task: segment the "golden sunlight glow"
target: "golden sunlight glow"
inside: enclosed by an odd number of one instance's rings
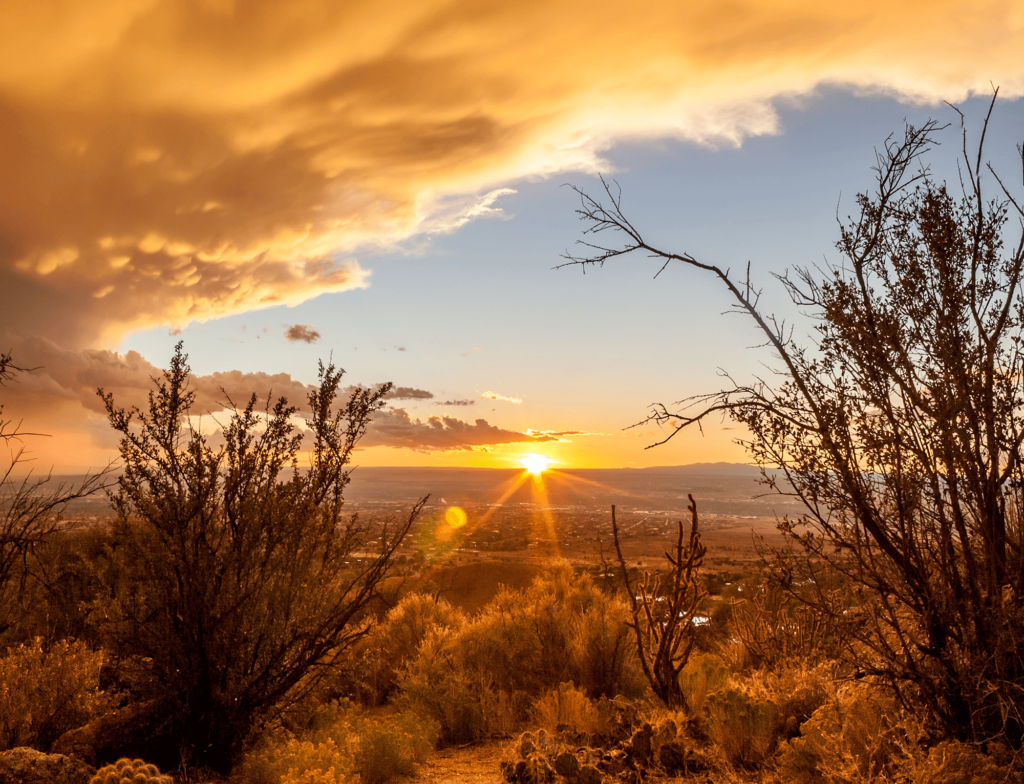
[[[527,472],[535,476],[538,476],[548,469],[551,464],[557,462],[543,455],[533,453],[525,454],[520,457],[520,463]]]

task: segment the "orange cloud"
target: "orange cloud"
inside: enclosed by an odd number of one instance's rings
[[[609,0],[504,3],[475,0],[421,0],[392,3],[321,0],[69,0],[2,4],[0,15],[0,278],[6,326],[21,334],[58,335],[80,347],[115,338],[129,329],[164,324],[168,327],[367,285],[367,273],[353,258],[360,248],[395,242],[416,233],[450,230],[477,216],[495,214],[501,186],[526,175],[600,168],[600,153],[616,138],[657,135],[726,143],[776,130],[772,98],[803,94],[824,83],[891,91],[920,100],[959,99],[996,81],[1008,97],[1024,92],[1024,11],[1016,1],[822,3],[812,0],[667,3],[642,0],[627,7]]]
[[[557,441],[557,437],[541,432],[521,432],[506,430],[490,424],[485,419],[478,419],[471,423],[449,416],[414,419],[403,409],[392,409],[375,415],[373,423],[361,442],[362,447],[386,446],[424,451],[472,450],[513,443],[539,443]]]
[[[112,394],[118,406],[146,408],[154,378],[161,378],[162,370],[134,351],[123,354],[107,350],[88,349],[78,350],[67,349],[43,337],[20,339],[7,334],[4,338],[22,367],[31,368],[30,372],[17,373],[3,389],[3,400],[10,414],[34,422],[69,403],[76,402],[88,412],[102,414],[104,406],[97,394],[98,387]],[[254,393],[261,399],[284,397],[302,410],[306,407],[308,394],[314,388],[285,373],[247,373],[238,370],[191,376],[190,385],[196,395],[193,413],[203,415],[223,410],[229,400],[243,406]],[[386,400],[429,400],[435,396],[429,391],[407,386],[396,386],[384,396]],[[347,387],[344,393],[349,394],[355,387]]]
[[[105,423],[104,404],[97,394],[98,387],[111,394],[119,407],[146,409],[154,378],[159,378],[163,371],[134,351],[124,355],[106,350],[69,350],[43,337],[20,340],[7,335],[19,364],[32,370],[16,374],[2,389],[7,415],[30,422],[47,421],[51,426],[88,433],[97,446],[113,449],[118,441]],[[552,442],[572,433],[528,430],[524,433],[499,428],[480,418],[471,423],[448,416],[413,419],[403,408],[379,411],[360,446],[406,447],[419,451],[471,450],[505,444]],[[240,406],[246,404],[253,393],[261,400],[285,397],[304,414],[311,387],[285,373],[275,374],[234,371],[191,376],[190,387],[197,395],[192,410],[205,432],[214,433],[226,418],[220,416],[230,402]],[[431,400],[434,396],[430,391],[399,385],[385,395],[385,400]]]

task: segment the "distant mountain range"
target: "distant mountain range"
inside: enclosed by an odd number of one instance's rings
[[[761,470],[751,465],[728,463],[698,463],[689,465],[634,468],[550,470],[538,481],[520,469],[437,467],[356,467],[345,496],[353,505],[391,503],[402,506],[429,494],[430,505],[531,504],[607,509],[613,503],[624,509],[686,511],[688,493],[693,495],[703,513],[743,516],[766,516],[795,511],[792,500],[774,494],[760,482]],[[73,504],[77,513],[104,513],[108,503],[103,493]],[[82,477],[54,477],[54,482],[76,483]]]
[[[433,503],[494,503],[507,494],[503,504],[546,503],[552,506],[607,507],[612,504],[637,509],[686,510],[688,494],[693,494],[701,510],[712,513],[761,516],[793,509],[791,501],[776,495],[765,497],[768,488],[759,483],[761,472],[756,466],[727,463],[701,463],[688,465],[635,468],[550,470],[538,481],[518,469],[399,467],[359,467],[353,473],[346,497],[356,503],[392,501],[405,503],[430,493]]]

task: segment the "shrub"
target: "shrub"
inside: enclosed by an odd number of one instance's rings
[[[741,643],[754,665],[774,669],[789,667],[796,660],[804,661],[812,665],[839,657],[846,648],[852,633],[852,623],[844,621],[850,592],[824,586],[821,575],[813,575],[818,579],[806,579],[802,589],[808,596],[799,598],[795,588],[783,589],[777,575],[790,576],[801,565],[793,563],[792,555],[777,554],[777,558],[767,564],[772,577],[749,592],[748,597],[733,603],[730,624],[732,636]]]
[[[364,784],[383,784],[399,776],[411,775],[418,764],[423,762],[436,741],[438,727],[410,713],[375,718],[360,714],[349,702],[335,702],[323,707],[311,726],[305,732],[297,734],[281,731],[276,738],[268,738],[258,750],[248,756],[236,773],[236,778],[246,784],[342,784],[356,777]]]
[[[533,709],[533,719],[535,724],[550,731],[565,730],[574,733],[593,733],[602,728],[605,723],[596,705],[582,692],[571,683],[563,683],[557,688],[550,691],[536,702]]]
[[[711,734],[731,764],[737,767],[751,769],[760,766],[775,752],[781,740],[796,735],[802,722],[807,721],[829,698],[829,680],[825,670],[795,667],[779,673],[757,673],[741,680],[734,680],[708,697],[708,722]]]
[[[47,538],[36,552],[31,564],[33,578],[23,588],[23,609],[16,628],[19,641],[27,641],[39,637],[49,640],[77,639],[85,641],[92,647],[99,647],[103,642],[91,613],[104,586],[103,573],[110,561],[111,530],[108,525],[64,526]]]
[[[400,672],[415,656],[428,631],[434,627],[450,630],[458,630],[465,622],[465,617],[461,611],[446,601],[424,594],[414,593],[404,597],[370,633],[362,646],[362,655],[365,666],[365,673],[361,682],[373,702],[377,703],[392,695],[396,689]]]
[[[774,750],[781,730],[780,714],[778,706],[774,701],[762,694],[756,694],[740,685],[732,684],[712,695],[708,702],[709,722],[712,737],[728,761],[735,766],[747,769],[755,768],[762,764]]]
[[[410,713],[402,713],[398,717],[385,719],[372,723],[365,721],[361,723],[358,735],[359,739],[355,752],[355,768],[364,784],[383,784],[399,776],[411,776],[415,771],[417,765],[423,763],[436,742],[438,734],[437,726]]]
[[[308,470],[299,471],[298,459],[302,438],[293,419],[299,411],[282,399],[258,412],[256,395],[232,414],[222,433],[224,447],[214,450],[189,416],[196,392],[188,386],[190,370],[180,342],[170,365],[149,397],[148,411],[118,409],[110,395],[103,396],[111,427],[121,435],[120,452],[124,468],[114,500],[119,561],[112,573],[112,599],[105,608],[110,645],[123,657],[134,657],[147,671],[137,686],[165,699],[185,761],[223,773],[230,768],[268,718],[298,695],[367,632],[366,611],[423,501],[392,529],[373,530],[343,510],[351,454],[390,387],[353,390],[340,402],[342,371],[320,365],[319,386],[309,393],[307,426],[312,438]],[[363,548],[376,551],[370,558],[349,561],[350,553]]]
[[[572,678],[591,698],[612,697],[621,694],[636,696],[642,693],[646,686],[635,653],[634,643],[628,625],[631,613],[622,601],[604,599],[587,608],[573,621],[570,647],[567,651]]]
[[[631,612],[629,626],[634,634],[636,652],[644,675],[654,693],[669,707],[686,709],[686,700],[678,680],[699,637],[696,616],[707,594],[700,572],[707,549],[700,540],[697,504],[689,494],[689,510],[691,517],[688,535],[682,520],[678,521],[675,547],[664,555],[670,567],[667,574],[655,577],[649,572],[637,581],[632,581],[621,548],[614,504],[611,509],[614,543]]]
[[[526,710],[520,705],[522,692],[512,694],[498,686],[492,676],[483,668],[472,666],[472,656],[460,648],[460,635],[451,636],[435,629],[428,634],[416,657],[404,673],[401,683],[402,696],[398,703],[436,722],[439,727],[439,741],[446,745],[476,741],[488,737],[508,735]]]
[[[701,717],[705,711],[709,695],[726,686],[730,675],[729,667],[721,657],[707,653],[699,653],[692,656],[681,673],[679,682],[685,696],[690,715],[694,717]]]
[[[900,724],[898,709],[891,698],[863,683],[841,689],[836,696],[819,707],[800,727],[800,736],[793,738],[783,745],[779,755],[779,767],[785,778],[794,782],[844,782],[857,779],[870,780],[886,771],[900,751],[894,731]]]
[[[715,278],[759,328],[770,356],[767,373],[734,382],[732,375],[717,392],[688,397],[672,408],[657,403],[644,422],[670,426],[665,442],[687,427],[700,427],[706,416],[726,414],[749,433],[743,442],[768,485],[801,501],[800,515],[782,518],[780,526],[811,570],[845,575],[865,598],[860,617],[848,618],[863,668],[946,736],[1024,748],[1024,470],[1020,367],[1024,367],[1024,246],[1017,231],[1024,207],[985,158],[984,146],[995,93],[971,153],[962,112],[958,190],[932,177],[926,156],[937,147],[944,125],[932,119],[889,138],[875,154],[873,189],[856,197],[855,214],[839,227],[838,260],[819,267],[797,267],[777,276],[794,305],[793,315],[809,328],[804,339],[795,336],[786,316],[759,309],[761,289],[750,277],[732,276],[729,266],[655,246],[622,211],[622,194],[602,180],[607,201],[582,193],[578,214],[588,235],[582,257],[567,256],[569,264],[596,265],[637,251]],[[830,598],[821,596],[818,608],[829,612]]]
[[[89,649],[82,642],[58,642],[45,650],[40,639],[11,649],[0,658],[0,750],[26,745],[45,751],[65,732],[83,725],[109,708],[112,700],[99,686],[100,669],[103,662],[103,654]]]
[[[460,639],[468,654],[468,665],[487,669],[501,688],[511,693],[517,691],[538,695],[567,681],[578,683],[592,697],[639,693],[642,681],[634,651],[629,643],[628,610],[622,602],[601,592],[587,573],[577,574],[564,562],[553,566],[524,591],[502,590],[462,632]]]
[[[926,756],[908,758],[901,767],[902,774],[916,784],[1005,784],[1013,779],[1012,773],[1008,768],[998,765],[993,759],[967,744],[953,740],[942,742],[929,750]]]
[[[567,564],[558,564],[524,591],[503,590],[475,617],[454,630],[441,631],[436,627],[428,633],[400,679],[404,702],[438,722],[443,743],[465,742],[495,735],[507,735],[529,716],[529,701],[558,687],[561,683],[578,682],[588,697],[639,693],[643,685],[636,660],[628,641],[624,604],[598,590],[588,575],[575,575]]]
[[[354,755],[350,749],[337,743],[331,736],[320,740],[280,739],[267,745],[249,756],[240,767],[239,781],[249,784],[328,784],[343,784],[354,768]]]

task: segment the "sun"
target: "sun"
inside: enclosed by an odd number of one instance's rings
[[[555,461],[543,455],[532,453],[520,455],[520,463],[527,472],[533,475],[537,476],[543,473]]]

